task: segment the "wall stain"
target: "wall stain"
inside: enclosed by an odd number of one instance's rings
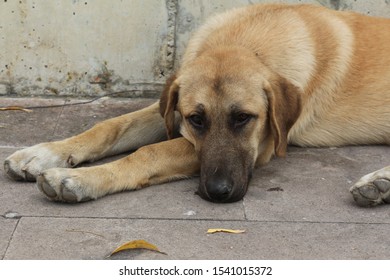
[[[157,80],[165,81],[174,71],[174,65],[176,53],[176,34],[177,24],[178,4],[178,0],[166,0],[166,5],[168,17],[167,28],[166,34],[164,34],[158,38],[158,42],[156,42],[156,46],[158,46],[154,55],[155,61],[153,68],[154,75]],[[162,44],[159,42],[165,42]]]

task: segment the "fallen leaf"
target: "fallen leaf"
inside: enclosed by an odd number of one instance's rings
[[[32,112],[32,110],[24,108],[25,107],[15,106],[9,106],[7,107],[2,107],[1,106],[0,111],[17,110],[27,112]]]
[[[127,242],[123,244],[114,250],[109,256],[113,256],[112,255],[124,250],[143,249],[154,251],[163,254],[167,254],[165,253],[160,251],[155,245],[151,244],[144,240],[135,240],[133,241]]]
[[[216,228],[218,229],[208,229],[207,232],[209,234],[217,233],[218,232],[230,233],[235,234],[245,233],[245,230],[240,230],[226,229],[222,229]]]

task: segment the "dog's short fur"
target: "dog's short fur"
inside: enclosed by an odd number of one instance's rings
[[[51,200],[73,202],[94,199],[114,192],[138,188],[200,173],[199,195],[208,200],[222,202],[238,201],[245,195],[253,167],[267,163],[273,155],[284,157],[288,143],[312,147],[369,144],[390,144],[390,19],[370,17],[350,12],[339,12],[312,5],[273,5],[267,4],[235,9],[211,18],[190,40],[180,68],[174,76],[168,80],[160,102],[142,110],[103,122],[82,134],[59,142],[44,143],[16,152],[5,161],[5,172],[14,179],[37,180],[39,189]],[[390,166],[363,178],[350,190],[359,205],[374,205],[390,201]],[[137,148],[141,149],[118,161],[94,167],[69,169],[83,162],[94,160]],[[154,144],[164,138],[166,126],[170,138],[178,134],[179,124],[181,137]]]

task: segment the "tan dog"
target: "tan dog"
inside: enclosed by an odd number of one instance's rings
[[[106,121],[79,135],[62,141],[41,144],[16,152],[5,160],[5,170],[10,177],[19,180],[37,180],[39,189],[51,200],[73,202],[95,199],[113,192],[136,189],[200,173],[199,194],[205,199],[221,202],[239,201],[246,193],[254,165],[266,164],[274,154],[284,157],[288,143],[311,147],[368,144],[390,144],[390,20],[370,17],[348,12],[339,12],[311,5],[255,5],[230,11],[210,19],[191,39],[179,70],[168,82],[160,102],[142,110]],[[359,205],[374,205],[390,201],[390,166],[364,177],[350,190]],[[120,160],[99,166],[71,169],[79,164],[137,148],[136,152]],[[179,124],[182,137],[150,145],[163,139],[165,134],[164,119],[170,138],[178,133]]]

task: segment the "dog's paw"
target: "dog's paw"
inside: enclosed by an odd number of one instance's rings
[[[88,184],[85,181],[80,170],[74,170],[66,168],[52,168],[41,173],[37,178],[37,185],[39,190],[49,199],[53,201],[60,201],[62,202],[73,203],[86,201],[97,198],[91,195]]]
[[[352,186],[350,190],[356,203],[361,206],[373,206],[385,203],[390,203],[390,166],[377,171],[364,176],[353,186]]]
[[[44,170],[55,167],[68,167],[70,164],[69,155],[59,147],[60,144],[56,142],[44,143],[17,151],[7,158],[4,163],[4,169],[7,176],[14,180],[23,181],[35,181],[37,176]]]

